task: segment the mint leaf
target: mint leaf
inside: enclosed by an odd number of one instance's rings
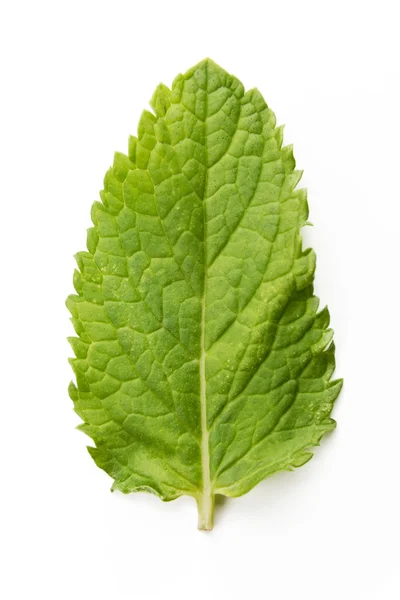
[[[151,102],[154,113],[143,111],[136,137],[130,139],[128,156],[116,153],[113,166],[106,174],[101,199],[92,206],[93,227],[88,231],[87,252],[78,252],[74,283],[77,294],[69,297],[67,302],[78,337],[70,340],[76,356],[71,362],[77,382],[70,385],[70,395],[83,422],[80,427],[96,444],[88,449],[95,462],[114,479],[113,488],[125,493],[146,490],[168,501],[186,493],[198,501],[200,529],[212,529],[214,495],[241,496],[270,474],[304,464],[312,457],[310,450],[336,424],[329,416],[343,382],[330,380],[335,367],[334,352],[327,308],[318,312],[318,300],[313,294],[315,252],[302,249],[300,230],[309,216],[305,190],[295,188],[300,179],[290,145],[282,148],[282,127],[276,127],[274,115],[256,88],[245,93],[242,83],[208,59],[176,78],[171,89],[158,85]]]

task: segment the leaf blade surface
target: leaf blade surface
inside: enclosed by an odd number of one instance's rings
[[[342,383],[330,381],[334,368],[334,350],[327,309],[318,312],[318,300],[313,294],[315,252],[302,249],[300,231],[308,216],[306,191],[296,189],[302,173],[296,170],[292,147],[282,147],[282,128],[276,127],[275,116],[257,90],[244,91],[242,83],[208,59],[176,78],[170,91],[165,85],[158,86],[151,102],[154,112],[143,111],[136,138],[131,137],[128,156],[116,153],[113,166],[106,175],[101,200],[92,206],[93,227],[88,233],[88,251],[77,254],[78,269],[74,277],[75,293],[67,301],[78,337],[70,340],[77,358],[71,360],[78,384],[69,388],[77,412],[84,422],[80,428],[94,440],[96,447],[88,449],[93,458],[114,480],[113,487],[125,493],[146,489],[169,501],[185,493],[196,497],[203,514],[201,526],[211,528],[214,494],[240,496],[273,472],[302,465],[313,455],[309,451],[336,423],[329,417]]]

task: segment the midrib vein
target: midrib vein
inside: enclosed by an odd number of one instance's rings
[[[201,319],[200,361],[200,396],[201,418],[201,433],[202,431],[201,446],[202,474],[202,489],[203,501],[206,505],[210,502],[211,492],[210,462],[209,443],[209,433],[207,423],[206,384],[205,361],[206,361],[205,340],[206,304],[207,263],[206,240],[206,200],[208,176],[207,127],[208,105],[208,65],[206,65],[206,84],[205,139],[205,149],[206,167],[203,198],[203,224],[204,246],[204,265],[203,288]]]

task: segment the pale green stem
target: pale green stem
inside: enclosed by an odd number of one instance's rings
[[[210,531],[213,529],[214,513],[214,494],[204,491],[201,496],[197,497],[198,513],[198,529],[201,530]]]

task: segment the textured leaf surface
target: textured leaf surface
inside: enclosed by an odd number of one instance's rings
[[[78,337],[70,340],[76,356],[71,362],[78,382],[70,385],[70,395],[83,422],[80,428],[96,442],[89,450],[96,464],[112,476],[114,488],[126,493],[145,489],[169,501],[183,494],[195,496],[200,508],[200,527],[211,528],[213,495],[240,496],[273,472],[302,465],[312,456],[310,450],[335,424],[330,415],[342,381],[330,381],[334,368],[334,352],[327,308],[318,313],[318,300],[313,294],[315,252],[302,249],[300,230],[308,218],[306,190],[295,190],[302,173],[296,170],[291,146],[282,147],[282,127],[276,127],[275,116],[256,89],[245,92],[242,83],[208,59],[176,78],[170,90],[160,84],[150,102],[155,113],[143,112],[136,137],[130,139],[128,156],[116,153],[113,166],[106,174],[100,202],[95,202],[92,209],[93,228],[88,231],[88,251],[78,253],[74,284],[77,293],[67,300]]]

